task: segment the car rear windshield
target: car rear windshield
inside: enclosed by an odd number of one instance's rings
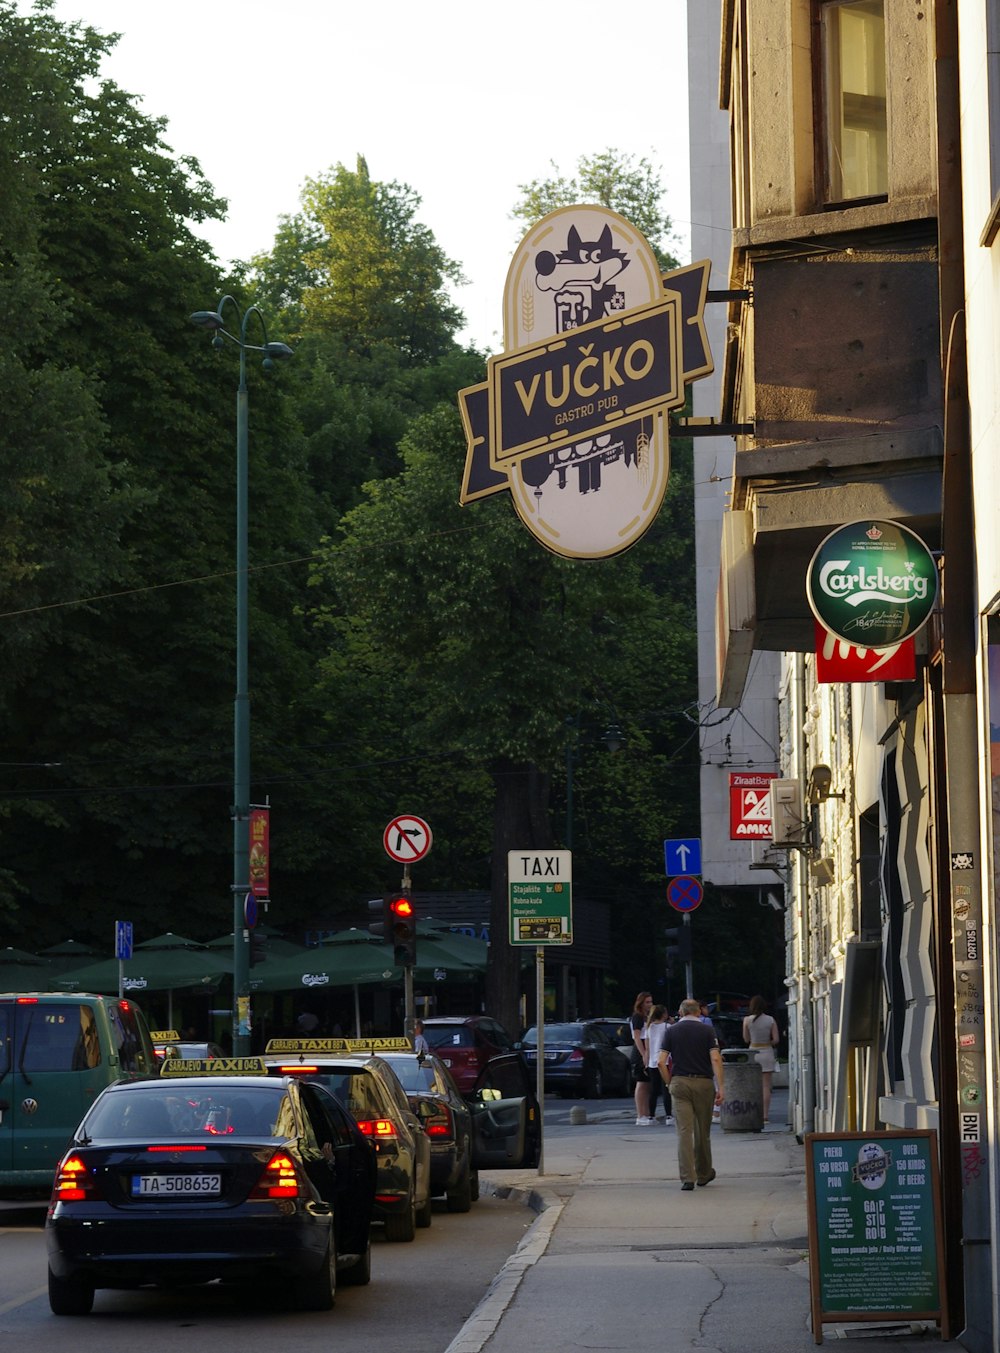
[[[26,1072],[57,1071],[85,1071],[101,1065],[102,1056],[94,1010],[89,1004],[62,1003],[51,1005],[38,1002],[19,1005],[12,1004],[0,1007],[0,1071],[6,1073],[12,1065]]]
[[[257,1138],[285,1137],[295,1134],[294,1115],[283,1087],[263,1085],[251,1087],[225,1084],[198,1085],[163,1082],[155,1085],[130,1086],[125,1090],[104,1094],[82,1124],[85,1134],[95,1140],[129,1140],[157,1137],[251,1136]]]
[[[412,1093],[428,1090],[440,1091],[442,1088],[433,1065],[421,1062],[417,1057],[396,1057],[390,1056],[385,1058],[405,1090]]]
[[[546,1024],[544,1030],[544,1036],[546,1044],[573,1043],[581,1041],[583,1033],[583,1026],[576,1024]],[[535,1046],[537,1042],[537,1029],[531,1028],[525,1033],[523,1041],[526,1046]]]
[[[355,1068],[321,1068],[315,1073],[309,1074],[309,1079],[318,1082],[326,1088],[341,1105],[346,1108],[358,1122],[393,1116],[395,1107],[386,1090],[372,1071],[360,1065]]]
[[[424,1034],[430,1047],[435,1049],[444,1048],[471,1048],[475,1046],[475,1041],[472,1029],[464,1025],[444,1025],[430,1026],[424,1025]]]

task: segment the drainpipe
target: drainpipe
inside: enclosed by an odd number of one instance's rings
[[[989,1353],[993,1348],[995,1287],[991,1258],[991,1174],[988,1147],[992,1129],[987,1116],[987,1064],[983,945],[983,846],[978,775],[982,745],[978,706],[978,613],[964,304],[965,284],[963,233],[957,0],[937,0],[935,7],[935,68],[937,125],[939,301],[944,378],[944,467],[942,491],[942,541],[944,557],[944,629],[943,706],[944,710],[948,869],[939,870],[941,895],[937,900],[938,932],[944,944],[950,932],[956,999],[953,1019],[942,1009],[939,1019],[941,1061],[950,1063],[942,1075],[941,1148],[952,1195],[960,1189],[965,1313],[961,1343],[975,1353]]]
[[[809,961],[811,946],[810,940],[812,919],[809,898],[808,856],[804,850],[795,851],[794,903],[797,919],[797,934],[796,975],[799,989],[800,1071],[801,1132],[803,1136],[814,1130],[815,1104],[815,1057],[812,1006],[812,986]],[[802,780],[806,763],[804,716],[807,705],[805,687],[805,663],[803,653],[794,653],[794,683],[795,775]]]

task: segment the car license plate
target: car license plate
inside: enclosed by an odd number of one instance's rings
[[[171,1174],[137,1175],[132,1177],[131,1191],[132,1197],[165,1196],[218,1196],[221,1192],[221,1175],[217,1173],[201,1173],[199,1174]]]

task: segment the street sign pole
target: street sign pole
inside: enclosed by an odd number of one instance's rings
[[[537,1171],[539,1176],[544,1174],[544,1013],[545,969],[544,946],[538,945],[535,952],[536,958],[536,1026],[537,1036],[536,1059],[536,1095],[541,1121],[539,1155]]]
[[[686,993],[688,999],[693,999],[693,961],[691,955],[692,951],[691,918],[690,913],[684,913],[682,923],[688,933],[686,947],[686,951],[689,955],[685,963]]]

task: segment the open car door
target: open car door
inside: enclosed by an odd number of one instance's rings
[[[473,1134],[473,1169],[529,1168],[536,1166],[540,1158],[542,1117],[527,1068],[519,1053],[511,1053],[492,1058],[481,1071],[472,1095],[467,1098],[471,1111]]]

